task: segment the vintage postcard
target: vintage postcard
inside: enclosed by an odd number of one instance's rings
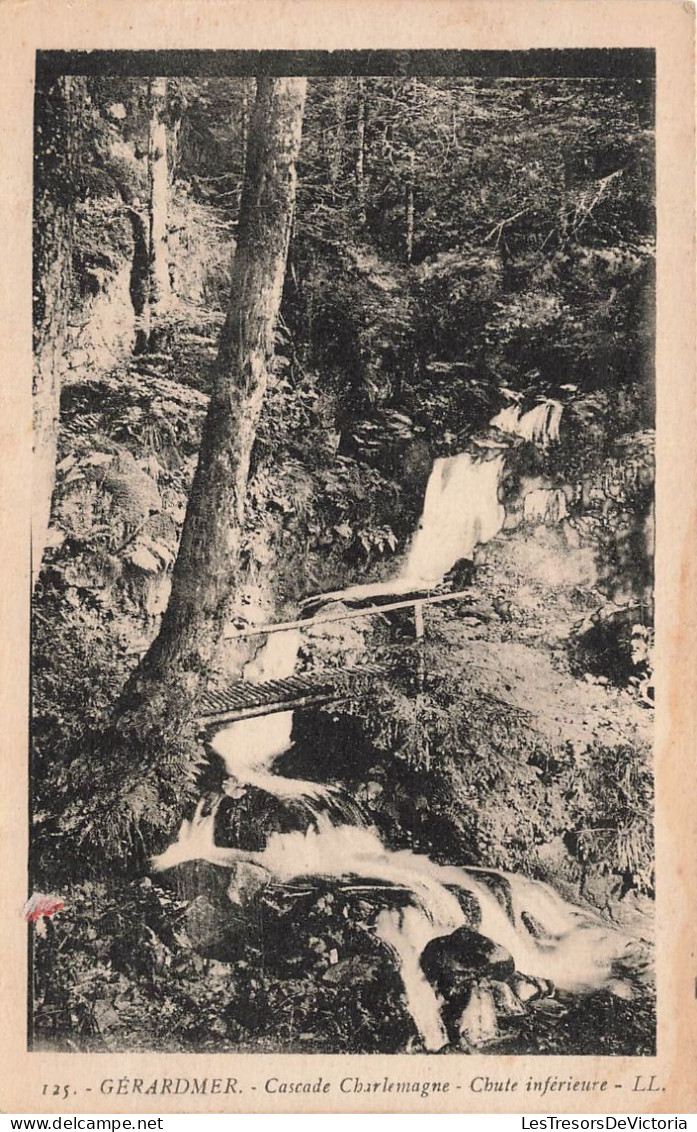
[[[2,10],[3,469],[2,706],[5,770],[3,797],[3,1110],[18,1113],[397,1112],[692,1113],[697,1099],[697,962],[695,956],[695,412],[694,5],[658,0],[340,0],[78,3],[6,2]]]

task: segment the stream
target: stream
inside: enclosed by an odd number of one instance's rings
[[[548,885],[499,870],[437,864],[425,855],[389,848],[363,818],[355,802],[336,787],[274,774],[274,761],[290,747],[294,713],[289,711],[235,722],[220,729],[211,743],[228,772],[227,792],[251,785],[285,802],[302,800],[309,818],[306,830],[271,834],[263,850],[256,852],[217,846],[214,839],[215,809],[204,815],[202,802],[191,820],[184,821],[176,841],[152,862],[156,872],[196,858],[234,869],[243,861],[263,867],[271,880],[282,883],[304,878],[350,879],[396,886],[409,893],[403,907],[382,907],[373,930],[392,957],[402,980],[406,1005],[426,1051],[439,1051],[452,1041],[444,1016],[447,1001],[435,981],[426,976],[428,946],[456,956],[457,947],[476,948],[481,937],[495,945],[505,960],[470,977],[468,1001],[458,1013],[457,1029],[467,1048],[477,1048],[496,1038],[498,1015],[524,1012],[526,1001],[557,989],[578,995],[605,988],[625,998],[632,992],[620,968],[633,942],[589,911],[566,902]],[[356,586],[321,596],[329,602],[433,588],[461,558],[472,559],[476,547],[494,538],[504,526],[506,512],[499,498],[507,453],[498,448],[436,459],[427,485],[421,519],[396,577],[385,582]],[[244,670],[242,679],[256,683],[287,677],[294,673],[303,632],[296,629],[272,634]],[[562,405],[551,400],[522,415],[517,407],[506,409],[491,421],[492,426],[544,447],[558,439]],[[468,930],[471,902],[475,900],[482,918],[476,934]]]

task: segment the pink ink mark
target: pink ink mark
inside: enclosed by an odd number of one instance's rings
[[[24,917],[27,922],[35,924],[38,932],[42,935],[44,930],[43,918],[52,916],[64,908],[64,902],[60,897],[38,893],[33,893],[24,907]]]

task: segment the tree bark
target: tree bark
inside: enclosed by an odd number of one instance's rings
[[[348,93],[347,79],[343,78],[335,79],[332,112],[333,120],[328,149],[328,172],[330,185],[334,196],[340,180],[345,148],[346,118],[346,108]]]
[[[48,530],[55,473],[60,401],[61,369],[72,286],[72,258],[76,171],[79,148],[79,132],[85,95],[85,79],[64,76],[37,82],[35,97],[36,145],[34,167],[33,298],[33,454],[32,477],[32,585],[36,582],[40,570]]]
[[[131,224],[133,240],[133,247],[129,285],[129,292],[134,313],[134,325],[135,333],[133,349],[134,354],[139,355],[147,352],[149,348],[150,328],[149,293],[149,245],[148,226],[145,218],[138,209],[127,205],[126,213]]]
[[[119,731],[126,727],[146,759],[156,757],[162,749],[152,742],[153,735],[176,735],[191,713],[198,693],[216,655],[238,576],[238,558],[251,453],[274,352],[274,333],[280,307],[294,205],[296,181],[295,164],[299,149],[306,80],[260,78],[250,125],[247,172],[242,199],[227,318],[221,334],[213,392],[203,431],[201,447],[173,576],[171,596],[158,636],[124,690],[117,712]]]
[[[411,263],[413,256],[414,224],[414,181],[415,155],[413,149],[408,153],[408,166],[405,184],[405,255],[407,263]]]
[[[240,138],[242,158],[241,165],[240,190],[240,206],[246,175],[246,167],[249,132],[249,93],[248,84],[249,80],[244,77],[241,81],[242,85],[242,92],[240,112]]]
[[[359,225],[364,226],[366,222],[365,155],[365,138],[367,111],[366,105],[365,88],[363,79],[358,79],[357,123],[355,166],[356,197]]]
[[[169,308],[171,290],[169,274],[167,229],[169,193],[169,184],[167,154],[167,129],[165,121],[165,113],[167,94],[167,78],[152,78],[149,85],[149,101],[148,164],[149,199],[148,215],[149,227],[149,258],[148,263],[149,303],[148,341],[150,349],[157,349],[162,335],[162,321]]]

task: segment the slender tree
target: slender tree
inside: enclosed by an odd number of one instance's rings
[[[417,134],[414,121],[416,97],[416,86],[413,79],[408,79],[403,94],[407,110],[406,123],[406,147],[403,160],[405,168],[404,183],[405,222],[404,237],[405,256],[407,263],[412,263],[414,240],[416,157],[416,146]]]
[[[171,291],[169,273],[167,231],[169,193],[167,129],[165,118],[167,95],[167,79],[158,77],[149,81],[148,180],[149,191],[148,214],[149,227],[148,242],[149,321],[148,340],[150,349],[157,349],[162,334],[162,320],[168,309]]]
[[[242,91],[240,103],[240,142],[242,154],[240,185],[240,204],[245,181],[249,128],[249,113],[250,93],[247,79],[242,79]]]
[[[333,87],[332,124],[328,141],[328,178],[332,193],[336,196],[339,185],[344,157],[346,134],[346,113],[348,101],[348,86],[346,78],[338,78]]]
[[[407,170],[405,177],[405,256],[407,263],[411,263],[413,255],[414,231],[414,186],[415,154],[413,149],[408,153]]]
[[[35,117],[36,141],[34,171],[33,313],[33,342],[34,354],[33,387],[32,577],[35,582],[40,570],[48,529],[54,483],[60,399],[61,367],[72,286],[73,223],[76,193],[75,187],[82,117],[86,95],[84,79],[67,76],[57,78],[38,76],[35,94]]]
[[[365,141],[367,110],[364,79],[360,78],[357,81],[357,111],[356,144],[354,170],[355,176],[357,211],[357,218],[360,226],[365,225],[366,219],[365,153]]]

